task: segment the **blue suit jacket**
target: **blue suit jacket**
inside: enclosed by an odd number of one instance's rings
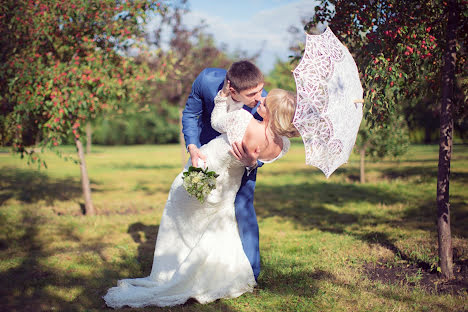
[[[220,134],[211,127],[211,114],[214,107],[214,99],[220,89],[222,89],[226,74],[226,70],[217,68],[206,68],[197,77],[192,86],[191,92],[186,103],[182,118],[183,130],[186,146],[190,144],[194,144],[198,147],[207,143]],[[255,186],[256,174],[256,169],[248,175],[244,174],[240,188],[235,201],[236,217],[244,250],[252,266],[255,278],[257,278],[260,271],[260,263],[258,229],[258,225],[255,212],[253,205],[253,198]],[[262,120],[256,112],[258,105],[252,109],[244,105],[244,109],[252,113],[256,119]],[[262,96],[266,96],[266,91],[262,90]],[[258,166],[262,166],[261,161]]]

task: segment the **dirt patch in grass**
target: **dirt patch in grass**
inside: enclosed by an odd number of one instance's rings
[[[468,260],[455,262],[454,269],[455,279],[451,280],[443,280],[435,270],[430,271],[423,269],[417,265],[404,262],[392,263],[382,260],[375,263],[366,263],[364,266],[364,272],[370,280],[389,284],[404,285],[411,287],[418,287],[432,294],[443,294],[464,295],[468,294]]]

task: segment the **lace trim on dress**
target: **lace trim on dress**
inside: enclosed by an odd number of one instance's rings
[[[262,160],[260,159],[261,162],[266,163],[271,163],[281,158],[282,157],[289,151],[290,147],[290,141],[287,137],[283,136],[281,136],[283,143],[283,147],[280,153],[274,158],[270,160]]]
[[[127,306],[134,308],[138,308],[150,306],[154,306],[163,307],[180,305],[185,303],[188,299],[192,298],[196,299],[199,303],[204,304],[214,301],[221,298],[236,298],[247,292],[252,292],[256,284],[253,275],[249,282],[241,281],[234,281],[231,285],[215,291],[211,291],[195,294],[194,289],[183,293],[178,293],[171,295],[162,295],[158,294],[158,286],[153,286],[154,291],[151,291],[151,285],[140,289],[123,280],[119,281],[118,287],[111,288],[103,298],[108,306],[114,308],[120,308]]]

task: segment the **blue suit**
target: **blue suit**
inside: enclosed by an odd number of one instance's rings
[[[183,130],[186,146],[190,144],[194,144],[198,147],[207,143],[220,134],[211,127],[211,114],[214,107],[214,99],[220,89],[222,89],[226,74],[226,70],[215,68],[207,68],[198,75],[193,84],[191,92],[186,103],[182,118]],[[249,260],[256,280],[260,272],[259,233],[256,215],[253,205],[254,193],[256,178],[256,169],[247,176],[245,171],[235,202],[235,212],[240,236],[245,254]],[[256,119],[262,120],[256,112],[257,107],[251,108],[244,105],[244,109],[252,113]],[[266,91],[262,90],[262,97],[266,96]]]

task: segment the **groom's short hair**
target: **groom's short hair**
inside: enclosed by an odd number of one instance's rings
[[[242,60],[232,64],[227,72],[226,77],[230,82],[230,86],[234,88],[238,92],[249,89],[257,87],[259,84],[264,82],[264,77],[260,69],[248,60]]]

